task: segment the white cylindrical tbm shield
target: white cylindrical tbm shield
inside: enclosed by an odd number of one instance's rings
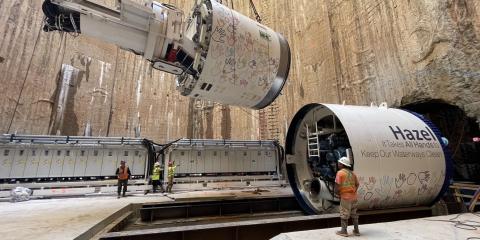
[[[198,73],[191,79],[184,79],[180,83],[180,89],[183,95],[201,99],[211,100],[231,105],[240,106],[256,109],[264,108],[274,101],[281,91],[287,79],[290,66],[290,49],[288,43],[282,35],[263,25],[215,1],[204,0],[201,9],[208,9],[208,15],[201,17],[204,11],[199,10],[194,20],[197,24],[191,24],[186,34],[191,34],[193,39],[199,43],[205,51],[204,55],[196,57],[192,67]]]
[[[430,205],[436,202],[447,189],[452,175],[452,162],[448,149],[441,140],[442,135],[430,121],[421,115],[401,109],[389,108],[385,105],[368,107],[327,104],[308,104],[298,111],[290,124],[286,139],[287,173],[293,191],[302,208],[308,213],[312,214],[324,212],[340,201],[334,194],[334,181],[337,170],[337,161],[342,157],[346,156],[352,161],[353,169],[359,180],[358,199],[359,209],[380,209]]]

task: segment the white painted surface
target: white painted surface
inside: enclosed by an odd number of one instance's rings
[[[133,167],[129,167],[131,168],[131,173],[134,175],[143,175],[145,171],[146,160],[147,156],[146,157],[147,153],[146,151],[136,150],[130,151],[133,152]]]
[[[320,239],[324,240],[335,239],[350,239],[350,237],[357,240],[394,239],[402,240],[407,239],[422,239],[426,240],[453,239],[464,240],[470,237],[480,238],[480,228],[473,230],[468,230],[456,228],[453,223],[431,220],[447,220],[455,217],[456,215],[443,216],[408,220],[372,224],[360,225],[361,236],[352,236],[352,226],[349,227],[349,238],[342,237],[335,234],[340,228],[332,228],[297,232],[283,233],[271,239],[274,240],[316,240]],[[480,216],[468,213],[462,215],[456,220],[463,221],[477,221],[469,224],[478,224],[480,221]]]
[[[101,171],[103,154],[103,150],[99,149],[89,149],[88,152],[88,157],[87,164],[85,172],[85,176],[99,176]]]
[[[14,155],[14,151],[7,148],[1,148],[0,151],[0,178],[8,178],[10,174],[10,172],[12,168]]]
[[[27,150],[29,151],[29,155],[25,169],[23,177],[26,178],[35,177],[37,174],[39,164],[40,160],[40,155],[42,154],[42,150],[32,149],[31,150]]]
[[[114,176],[116,169],[120,164],[120,160],[125,160],[133,175],[144,175],[147,151],[143,146],[124,146],[120,147],[110,146],[86,146],[66,144],[2,144],[0,150],[0,178],[31,178],[64,177]]]
[[[117,156],[123,160],[123,151],[114,151],[111,149],[104,149],[103,160],[101,170],[101,175],[104,176],[115,175],[116,168],[121,164],[117,164]],[[127,164],[127,166],[132,166],[128,164]]]
[[[49,148],[44,148],[46,149],[39,150],[40,158],[40,160],[37,172],[37,177],[41,178],[42,177],[48,177],[49,172],[51,167],[54,150],[53,150]]]
[[[73,150],[66,150],[65,153],[64,163],[62,173],[62,177],[70,177],[74,176],[74,172],[75,168],[77,150],[75,149],[71,149]]]
[[[179,165],[176,170],[176,174],[193,173],[199,173],[203,174],[208,173],[220,173],[243,172],[247,173],[254,172],[277,172],[278,159],[276,151],[274,149],[265,147],[237,147],[236,149],[214,146],[213,147],[205,146],[201,148],[189,150],[190,149],[180,148],[173,149],[170,153],[170,159],[175,160],[175,164]]]
[[[444,182],[446,169],[445,158],[439,139],[432,135],[433,131],[420,119],[412,114],[403,110],[391,108],[356,106],[350,106],[322,104],[335,113],[345,128],[353,151],[355,162],[354,172],[358,175],[361,186],[358,191],[360,208],[379,208],[406,205],[429,205],[440,191]],[[397,131],[397,127],[405,131],[394,134],[390,127]],[[412,132],[411,139],[407,138],[408,131]],[[417,131],[418,135],[412,131]]]
[[[61,177],[64,163],[65,151],[67,150],[61,149],[55,149],[57,150],[52,150],[53,157],[52,158],[51,165],[49,173],[49,177]]]
[[[75,166],[74,175],[75,177],[80,176],[84,176],[87,164],[88,156],[88,150],[78,150]]]
[[[224,104],[252,107],[258,104],[267,94],[272,87],[278,71],[280,62],[280,41],[276,32],[269,28],[219,3],[212,1],[213,29],[207,57],[205,61],[204,68],[197,83],[190,96],[198,95],[198,98],[216,100],[220,100]],[[201,89],[203,83],[212,84],[211,89]]]
[[[19,178],[23,177],[24,170],[27,162],[27,156],[28,152],[23,149],[16,149],[15,152],[14,160],[10,174],[10,177],[13,178]]]

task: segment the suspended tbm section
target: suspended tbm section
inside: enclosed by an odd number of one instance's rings
[[[368,107],[325,104],[309,104],[300,109],[291,122],[286,138],[287,174],[296,198],[307,213],[319,213],[327,211],[340,201],[335,194],[335,177],[337,170],[337,160],[347,155],[353,162],[353,171],[357,174],[360,185],[358,192],[359,209],[373,209],[394,208],[406,206],[424,206],[436,202],[448,188],[452,167],[449,153],[438,129],[427,119],[416,113],[390,108],[383,104],[379,107],[375,106]]]
[[[45,17],[44,32],[57,31],[85,35],[115,44],[138,55],[151,62],[154,69],[177,75],[177,90],[184,96],[255,109],[261,109],[271,104],[281,92],[289,73],[291,57],[289,44],[281,34],[215,1],[207,0],[196,0],[192,13],[185,21],[183,11],[174,6],[153,1],[145,5],[129,0],[116,1],[119,9],[112,9],[88,0],[44,0],[42,7]]]

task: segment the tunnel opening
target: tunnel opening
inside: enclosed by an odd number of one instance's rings
[[[306,144],[307,160],[308,166],[313,178],[310,184],[309,194],[313,198],[321,198],[335,201],[334,195],[335,177],[338,170],[337,163],[341,157],[349,157],[352,163],[353,168],[353,158],[350,145],[347,134],[343,125],[336,115],[327,108],[319,108],[316,117],[314,112],[312,122],[306,125],[308,139]]]
[[[309,161],[308,161],[314,177],[318,177],[329,182],[334,182],[335,175],[338,170],[337,167],[337,163],[340,158],[347,156],[347,149],[351,148],[345,129],[339,120],[335,115],[329,115],[317,120],[315,128],[316,131],[310,134],[308,143]],[[312,146],[316,147],[318,151],[313,150]]]
[[[402,106],[403,109],[409,110],[423,115],[435,124],[448,141],[448,147],[451,151],[454,164],[454,173],[453,177],[455,181],[468,181],[480,183],[480,155],[480,143],[478,139],[480,136],[480,131],[479,126],[475,119],[467,116],[463,110],[458,107],[439,100],[430,100],[428,101],[420,102],[409,104]]]

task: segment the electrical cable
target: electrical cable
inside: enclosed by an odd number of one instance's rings
[[[252,0],[250,0],[249,3],[250,7],[254,14],[257,21],[257,22],[262,23],[262,19],[259,14],[255,6],[255,5]]]
[[[468,230],[472,230],[474,231],[480,229],[480,222],[478,221],[469,220],[463,221],[455,220],[467,213],[461,213],[459,214],[453,218],[446,220],[444,220],[425,219],[426,221],[430,221],[445,222],[454,223],[454,227],[459,229]],[[468,240],[480,239],[480,237],[469,237],[465,239]],[[476,213],[470,213],[478,217],[480,217],[480,214]]]

